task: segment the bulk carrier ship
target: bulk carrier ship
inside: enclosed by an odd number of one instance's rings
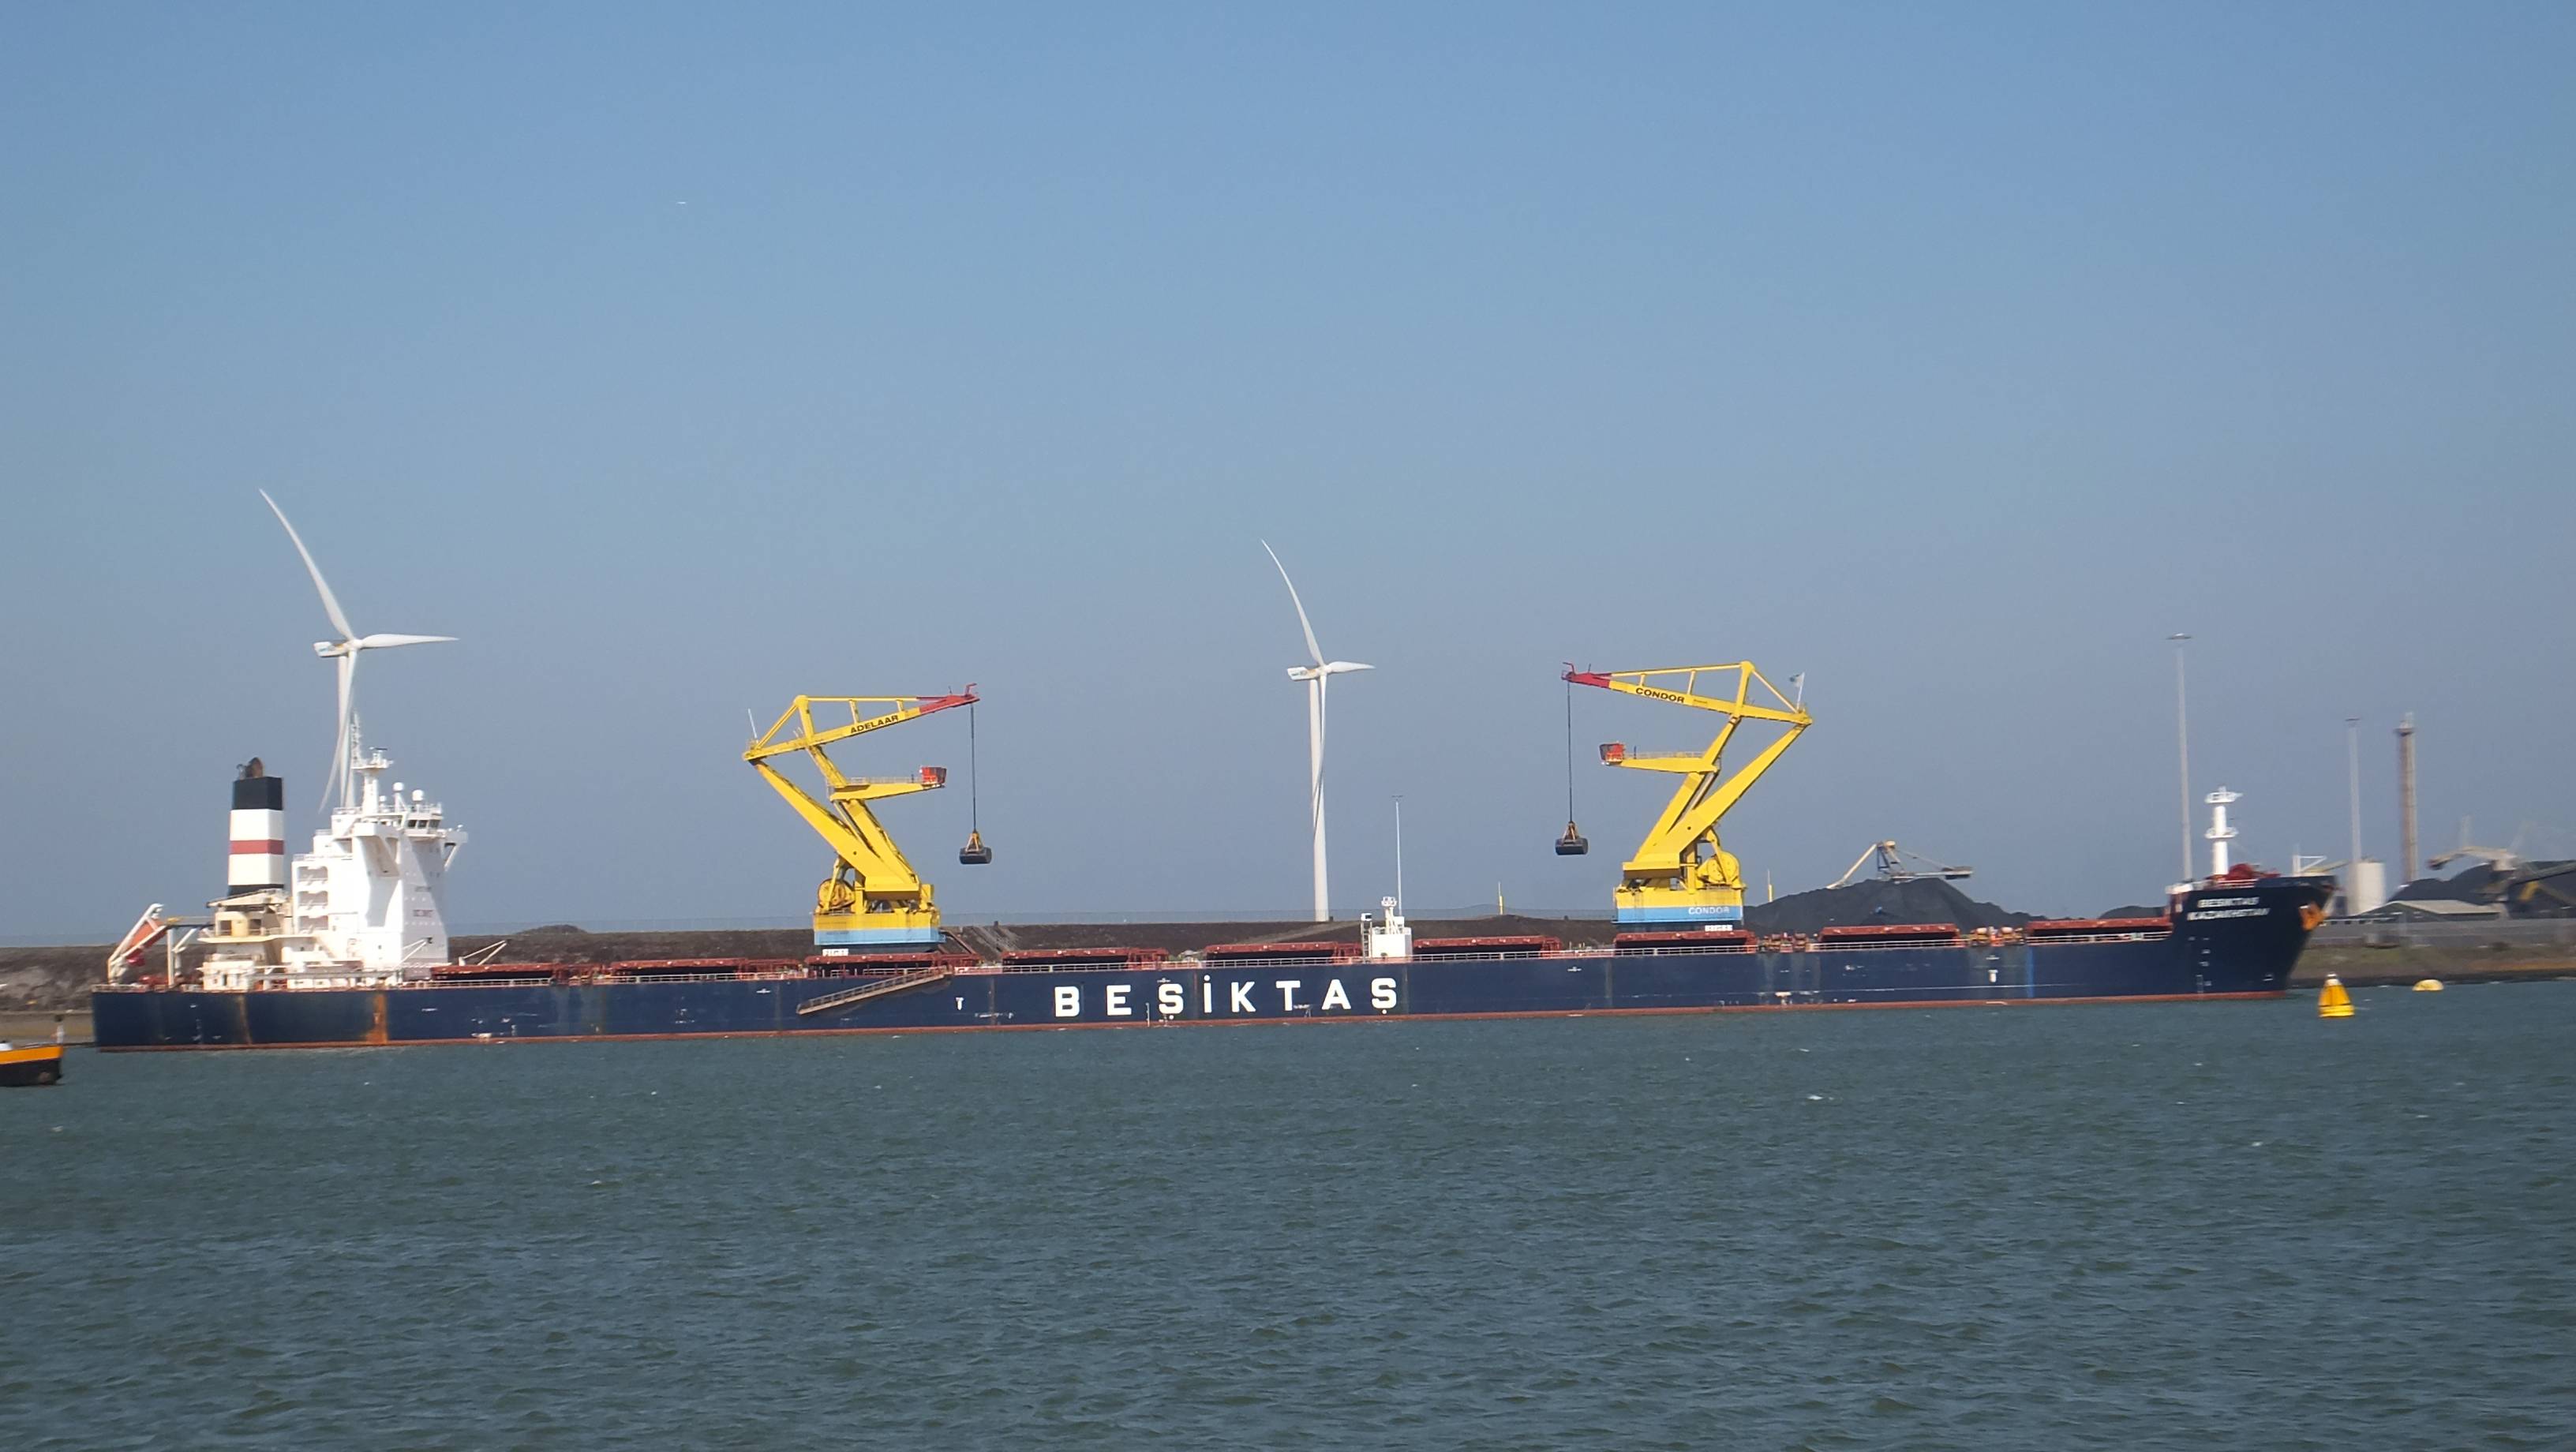
[[[1659,754],[1602,746],[1605,764],[1678,776],[1677,789],[1613,889],[1617,931],[1610,944],[1572,948],[1548,936],[1415,937],[1394,897],[1360,920],[1357,939],[1215,944],[1177,953],[1104,946],[973,953],[944,928],[932,892],[877,819],[870,804],[945,786],[941,767],[883,779],[845,774],[830,747],[977,701],[978,696],[798,697],[743,758],[834,851],[834,869],[816,890],[813,952],[794,958],[702,958],[589,964],[454,959],[443,917],[443,883],[466,836],[424,792],[389,779],[392,761],[360,740],[350,681],[359,650],[444,638],[355,635],[299,538],[295,541],[341,637],[315,647],[340,667],[340,731],[329,823],[289,860],[283,783],[254,760],[233,785],[228,889],[200,924],[148,910],[109,955],[107,982],[91,995],[95,1040],[102,1049],[243,1048],[1368,1021],[2279,997],[2335,886],[2331,878],[2276,875],[2229,861],[2228,791],[2211,792],[2210,874],[2168,889],[2164,914],[1965,931],[1953,924],[1877,925],[1764,937],[1745,928],[1741,865],[1719,842],[1718,823],[1811,723],[1802,701],[1785,698],[1750,663],[1616,672],[1566,671],[1565,682],[1716,714],[1723,724],[1702,750]],[[1732,769],[1725,754],[1747,722],[1778,731]],[[818,795],[779,769],[801,755],[821,779]],[[958,856],[968,866],[992,861],[978,829]],[[1589,848],[1570,821],[1556,851],[1577,856]],[[182,949],[202,953],[191,982]]]

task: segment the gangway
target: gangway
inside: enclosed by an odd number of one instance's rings
[[[963,693],[927,697],[796,697],[772,727],[746,747],[744,758],[834,850],[833,871],[817,888],[813,925],[817,946],[847,950],[905,949],[939,944],[942,930],[932,891],[872,813],[869,803],[944,787],[947,769],[928,765],[907,776],[888,778],[847,776],[829,756],[829,746],[979,700],[971,685]],[[821,801],[780,771],[774,761],[801,751],[814,763],[826,787]],[[817,723],[818,708],[827,720],[846,712],[847,720],[832,724]]]
[[[1737,858],[1723,848],[1718,835],[1719,822],[1812,722],[1802,703],[1782,695],[1748,660],[1726,664],[1604,672],[1567,670],[1565,681],[1714,712],[1726,719],[1714,739],[1699,752],[1633,753],[1620,742],[1600,747],[1604,764],[1679,775],[1681,782],[1637,852],[1623,866],[1614,898],[1619,923],[1735,924],[1741,922],[1744,884]],[[1730,775],[1721,762],[1738,729],[1748,720],[1776,724],[1786,729]],[[1718,683],[1708,695],[1700,690],[1703,676]]]
[[[879,998],[936,984],[952,977],[958,968],[951,964],[938,964],[913,970],[888,978],[881,978],[844,990],[812,999],[798,1005],[797,1014],[804,1016],[837,1011]]]

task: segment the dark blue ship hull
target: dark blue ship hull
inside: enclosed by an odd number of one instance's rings
[[[805,1014],[800,1006],[849,996],[866,978],[842,975],[232,992],[100,990],[91,998],[97,1045],[105,1049],[330,1046],[419,1043],[1179,1025],[2264,997],[2281,996],[2327,889],[2303,879],[2267,879],[2193,894],[2181,904],[2170,933],[2059,942],[2008,941],[1937,947],[1875,946],[1784,952],[1592,951],[1518,957],[1020,970],[984,967],[916,977],[872,996]]]

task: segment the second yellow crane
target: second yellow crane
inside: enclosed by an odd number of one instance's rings
[[[944,787],[946,768],[926,765],[911,775],[893,778],[853,777],[842,772],[826,751],[830,745],[908,722],[940,710],[976,703],[972,686],[961,694],[929,697],[796,697],[784,714],[746,749],[744,758],[832,848],[836,859],[831,873],[818,887],[813,922],[816,946],[827,949],[874,950],[934,947],[941,941],[941,921],[931,885],[923,880],[870,810],[869,803]],[[822,776],[826,793],[821,801],[779,770],[774,760],[800,751],[807,755]]]
[[[1812,723],[1802,704],[1780,693],[1749,661],[1727,664],[1605,672],[1566,671],[1565,681],[1722,714],[1726,721],[1710,744],[1699,752],[1638,754],[1617,743],[1603,745],[1600,757],[1608,765],[1679,775],[1682,779],[1648,836],[1623,867],[1613,898],[1621,924],[1720,925],[1742,921],[1744,883],[1737,858],[1721,846],[1718,822]],[[1739,727],[1747,721],[1774,723],[1786,729],[1730,775],[1721,761]],[[1702,677],[1719,683],[1711,693],[1702,692]]]

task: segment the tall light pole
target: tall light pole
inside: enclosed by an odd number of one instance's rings
[[[2188,883],[2193,879],[2191,836],[2191,801],[2188,756],[2188,735],[2185,681],[2184,647],[2193,637],[2187,633],[2176,633],[2168,637],[2175,647],[2178,750],[2180,793],[2180,844],[2181,882]]]
[[[1397,910],[1401,911],[1403,900],[1403,861],[1402,794],[1394,794],[1395,838],[1395,893]]]
[[[2349,863],[2358,864],[2362,856],[2358,731],[2359,717],[2347,717],[2350,827]]]

